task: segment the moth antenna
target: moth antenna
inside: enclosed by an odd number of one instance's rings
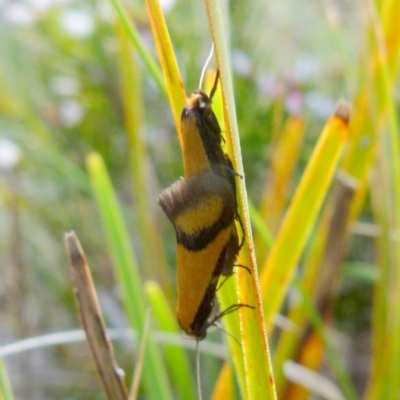
[[[209,96],[211,101],[212,101],[214,95],[217,89],[219,77],[219,71],[217,68],[214,84],[212,88]]]
[[[214,50],[214,45],[213,43],[208,57],[202,70],[199,83],[199,89],[200,91],[203,83],[205,72],[213,56]]]
[[[200,342],[198,339],[196,342],[195,354],[196,356],[196,378],[197,384],[198,400],[202,400],[201,384],[200,369],[200,357],[199,346]]]

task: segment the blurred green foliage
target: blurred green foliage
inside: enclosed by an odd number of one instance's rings
[[[0,6],[0,259],[0,344],[49,332],[73,329],[78,326],[62,239],[64,232],[74,229],[80,237],[93,271],[96,286],[103,296],[105,314],[110,326],[122,326],[125,322],[111,272],[109,255],[106,250],[84,163],[88,152],[99,152],[104,159],[119,197],[134,248],[141,256],[140,238],[134,228],[137,217],[133,203],[118,62],[119,45],[116,38],[115,17],[109,2],[22,2],[4,1]],[[355,2],[343,1],[338,3],[310,1],[267,2],[253,0],[245,2],[230,2],[232,60],[238,117],[246,178],[252,200],[258,203],[266,179],[274,136],[283,129],[284,122],[289,115],[300,114],[307,120],[307,132],[296,176],[300,176],[323,125],[339,97],[353,97],[357,84],[358,50],[364,40],[360,13]],[[43,399],[50,398],[101,398],[97,381],[84,344],[48,350],[37,359],[35,353],[5,359],[17,398]],[[152,188],[155,194],[182,174],[181,156],[168,103],[149,76],[142,72],[142,86],[145,115],[143,132],[152,170]],[[178,0],[165,16],[187,91],[197,87],[201,69],[210,47],[210,36],[203,3]],[[336,316],[349,333],[368,329],[370,308],[368,298],[372,287],[355,283],[345,287]],[[129,5],[130,14],[148,47],[153,51],[151,34],[144,4],[137,1]],[[372,238],[353,241],[350,258],[373,264]],[[118,352],[120,364],[129,367],[131,358],[122,344]],[[172,236],[165,245],[173,252],[175,247]],[[5,155],[6,140],[16,147]],[[16,161],[6,161],[15,149]],[[336,14],[338,26],[331,24]]]

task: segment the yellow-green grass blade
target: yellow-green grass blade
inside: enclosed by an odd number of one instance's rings
[[[323,342],[328,354],[328,362],[338,381],[344,393],[347,400],[354,400],[358,399],[358,396],[342,361],[340,355],[331,344],[322,320],[318,312],[314,306],[311,298],[305,290],[303,290],[302,286],[298,279],[294,279],[294,284],[301,295],[304,306],[315,330]]]
[[[290,116],[286,122],[282,134],[276,138],[274,147],[272,153],[273,154],[269,170],[268,179],[264,188],[262,198],[260,204],[260,213],[262,218],[271,231],[275,233],[277,230],[288,199],[290,185],[296,166],[304,136],[305,130],[305,123],[304,119],[298,116]],[[268,250],[264,246],[263,239],[255,235],[255,245],[258,264],[265,261]]]
[[[164,351],[166,360],[170,373],[173,386],[182,400],[197,398],[194,382],[190,372],[191,368],[185,351],[179,347],[165,345]],[[177,322],[176,316],[169,306],[166,298],[159,285],[153,281],[148,281],[145,286],[147,295],[158,330],[165,332],[182,334]]]
[[[251,275],[241,267],[236,274],[237,278],[238,303],[255,306],[254,310],[242,307],[239,311],[242,346],[242,354],[234,349],[237,343],[230,341],[230,348],[233,355],[237,376],[242,397],[250,399],[263,399],[267,400],[276,398],[273,375],[265,329],[261,303],[255,255],[250,225],[250,221],[240,148],[239,133],[237,124],[229,57],[228,42],[225,31],[226,22],[223,17],[223,12],[221,3],[210,0],[206,0],[207,10],[218,68],[221,75],[221,85],[224,108],[224,118],[227,135],[227,147],[233,163],[234,168],[243,178],[237,179],[239,212],[244,223],[246,240],[245,245],[241,252],[246,265],[252,270]],[[222,309],[228,307],[232,303],[225,303],[223,295],[229,291],[222,288],[220,297]],[[229,320],[237,318],[237,313],[226,317],[227,326],[229,327]],[[244,377],[241,372],[241,363],[244,363]]]
[[[234,377],[232,365],[226,362],[221,371],[220,375],[216,384],[214,390],[211,400],[223,400],[227,399],[232,400],[236,400],[237,398],[235,390]]]
[[[302,302],[300,300],[291,306],[287,314],[287,318],[293,325],[294,329],[288,329],[283,331],[280,336],[274,354],[273,363],[276,370],[275,376],[278,395],[282,393],[285,387],[286,382],[286,378],[283,373],[283,365],[287,360],[295,358],[297,349],[305,329],[309,321],[309,316]],[[307,293],[312,293],[318,278],[317,274],[319,269],[324,252],[328,231],[329,218],[321,218],[321,219],[311,238],[311,245],[305,256],[302,280],[302,288]]]
[[[399,241],[396,233],[400,228],[400,154],[399,131],[389,61],[389,49],[385,46],[389,44],[384,39],[384,21],[379,19],[371,3],[371,24],[374,30],[374,41],[377,57],[377,80],[380,84],[377,88],[378,109],[388,117],[388,135],[383,137],[379,149],[379,157],[381,158],[382,172],[385,184],[383,189],[391,200],[385,200],[376,206],[382,208],[380,215],[384,228],[384,236],[387,242],[378,239],[378,251],[382,271],[384,291],[390,294],[384,302],[379,292],[382,287],[381,283],[377,288],[373,314],[374,316],[373,331],[374,335],[373,340],[373,371],[376,375],[371,378],[375,385],[371,391],[379,399],[395,399],[400,389],[400,366],[399,362],[400,356],[400,251]],[[376,128],[379,133],[382,129],[378,120]],[[378,349],[377,342],[384,345],[384,350]],[[386,320],[381,320],[380,314],[386,317]],[[379,185],[371,190],[378,190]]]
[[[273,156],[271,162],[269,178],[263,192],[260,208],[260,212],[270,229],[275,232],[280,221],[282,213],[286,204],[288,193],[288,188],[295,170],[305,132],[305,123],[304,119],[298,116],[290,116],[285,123],[284,129],[276,142],[272,151]]]
[[[119,205],[104,163],[100,155],[92,153],[87,158],[87,166],[95,198],[112,259],[126,314],[130,323],[138,332],[138,342],[140,342],[145,326],[146,311],[147,307],[143,283],[140,275],[138,266],[129,241],[129,237]],[[143,378],[149,399],[173,399],[159,348],[151,341],[146,348],[143,370]]]
[[[301,340],[301,329],[311,320],[314,328],[323,342],[328,352],[328,360],[347,398],[352,399],[357,399],[355,391],[350,379],[335,349],[330,343],[327,332],[319,315],[313,304],[310,294],[315,286],[316,279],[315,272],[321,261],[326,241],[327,227],[322,221],[314,235],[314,242],[313,251],[306,263],[309,267],[305,269],[307,273],[301,281],[297,279],[294,282],[296,287],[301,294],[301,298],[298,302],[290,311],[288,318],[293,325],[292,328],[288,328],[280,335],[274,358],[275,377],[278,394],[282,392],[286,380],[283,374],[283,363],[294,356],[298,345]],[[264,245],[269,246],[270,242],[266,240]],[[257,225],[252,224],[258,229]]]
[[[2,357],[0,355],[0,399],[3,400],[14,400],[14,397],[10,382],[8,376]]]
[[[151,24],[153,35],[155,42],[166,84],[167,92],[171,107],[180,144],[182,144],[180,128],[180,116],[185,103],[185,91],[182,82],[178,66],[165,22],[158,0],[146,0],[146,3]]]
[[[149,181],[152,181],[152,170],[149,164],[149,159],[145,137],[144,108],[141,82],[142,76],[139,66],[132,55],[132,45],[123,26],[117,25],[117,32],[118,42],[120,46],[119,59],[121,82],[121,91],[126,133],[127,137],[130,168],[132,179],[132,190],[138,224],[138,234],[143,239],[141,245],[143,258],[144,277],[149,278],[157,277],[162,284],[169,297],[173,298],[174,289],[171,281],[160,230],[153,211],[156,206],[156,198],[151,198],[151,191]]]
[[[273,234],[265,222],[264,218],[251,201],[248,202],[249,208],[250,216],[252,224],[256,231],[258,236],[263,242],[263,246],[269,250],[272,248],[275,239]]]
[[[379,157],[371,182],[371,188],[372,206],[375,220],[380,228],[380,233],[377,237],[376,242],[376,261],[378,269],[378,278],[374,287],[374,291],[372,315],[372,350],[371,371],[367,394],[365,398],[370,400],[391,399],[394,393],[389,392],[389,380],[391,380],[392,370],[390,361],[393,350],[394,328],[391,316],[393,304],[391,300],[392,294],[397,289],[393,283],[393,268],[391,254],[393,243],[391,232],[390,198],[387,194],[390,188],[387,160],[385,157]]]
[[[327,193],[347,138],[348,132],[349,106],[340,102],[334,114],[328,121],[324,129],[308,164],[284,219],[273,247],[262,271],[261,284],[265,317],[268,329],[271,328],[274,316],[279,312],[292,277],[310,233],[316,221],[317,217]]]
[[[224,317],[223,321],[227,331],[226,339],[230,342],[231,357],[235,360],[240,360],[236,364],[236,376],[243,377],[245,373],[242,358],[241,349],[233,338],[239,338],[240,334],[238,313],[233,313]],[[236,283],[234,279],[228,279],[217,293],[220,303],[220,309],[223,310],[234,304],[238,303],[236,288]],[[226,367],[231,371],[232,365],[229,363],[225,363],[213,392],[212,399],[218,399],[218,392],[228,393],[235,393],[236,388],[233,379],[233,375],[226,372]],[[221,127],[222,135],[226,134],[223,109],[224,109],[222,98],[221,87],[219,84],[213,98],[213,110],[216,115]],[[215,72],[207,73],[205,86],[207,94],[210,92],[215,80]],[[239,385],[244,394],[244,379],[239,379]]]
[[[162,93],[166,94],[166,88],[162,76],[161,72],[159,68],[149,52],[147,50],[141,39],[139,34],[135,26],[131,20],[125,8],[120,0],[110,0],[111,3],[117,15],[119,20],[126,30],[134,46],[150,74],[153,78],[157,85],[159,89]]]
[[[382,101],[381,95],[383,94],[381,89],[384,85],[379,68],[381,62],[374,38],[372,18],[370,18],[367,34],[369,40],[367,57],[360,60],[359,75],[359,91],[355,98],[349,135],[349,143],[342,160],[341,169],[361,182],[365,181],[375,159],[377,138],[386,123],[388,115],[385,106],[385,101]],[[380,2],[378,18],[382,28],[381,38],[386,49],[385,62],[389,77],[390,85],[394,85],[398,75],[400,56],[400,35],[398,29],[398,16],[400,12],[400,2],[391,0]],[[360,197],[354,204],[351,214],[355,219],[360,214],[364,198]],[[364,7],[370,7],[373,1],[364,3]],[[371,14],[370,9],[366,14]]]

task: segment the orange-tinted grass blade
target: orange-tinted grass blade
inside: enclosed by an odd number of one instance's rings
[[[233,373],[231,365],[226,362],[221,371],[216,384],[214,388],[211,400],[236,399],[236,395],[234,381]]]
[[[277,232],[288,197],[290,184],[296,167],[302,142],[304,137],[305,127],[305,123],[304,119],[298,116],[290,116],[286,122],[283,132],[277,141],[274,147],[272,160],[267,182],[264,188],[260,206],[260,213],[268,228],[275,233]],[[265,258],[268,252],[261,237],[256,234],[255,241],[255,247],[257,251],[257,260],[259,264],[265,262]]]
[[[350,107],[342,101],[337,106],[335,113],[329,118],[301,180],[283,222],[274,245],[264,266],[261,281],[261,285],[263,296],[263,303],[267,327],[271,328],[274,316],[280,309],[298,261],[315,221],[333,177],[334,172],[347,139]]]
[[[311,371],[318,371],[324,355],[324,344],[322,339],[317,332],[312,332],[311,336],[309,337],[307,341],[303,344],[301,353],[297,362],[304,367],[308,368]],[[302,386],[298,385],[294,383],[290,383],[286,391],[284,396],[285,400],[308,400],[310,397],[310,393],[307,389]]]
[[[298,116],[290,116],[286,122],[284,129],[272,153],[273,153],[268,181],[264,189],[260,208],[260,212],[267,225],[272,231],[276,232],[287,200],[289,185],[296,167],[301,145],[303,141],[305,129],[305,123],[304,119]]]
[[[181,79],[179,70],[166,25],[158,0],[146,0],[147,7],[153,34],[166,84],[167,92],[169,98],[178,137],[180,143],[182,146],[182,141],[180,127],[180,115],[185,103],[185,90]]]

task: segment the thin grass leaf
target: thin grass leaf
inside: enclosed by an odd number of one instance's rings
[[[388,13],[400,11],[398,3],[389,1],[384,3],[383,7],[378,10],[370,0],[368,6],[372,34],[370,43],[375,62],[375,76],[376,106],[379,118],[375,124],[378,134],[383,132],[384,125],[388,120],[388,137],[383,137],[379,149],[381,171],[385,193],[392,195],[375,203],[375,213],[383,226],[382,238],[377,239],[378,253],[381,277],[376,285],[373,315],[373,354],[371,382],[368,393],[371,398],[395,399],[398,395],[400,388],[400,366],[398,361],[400,357],[400,295],[398,289],[400,285],[400,247],[397,233],[400,228],[400,154],[399,131],[393,88],[393,82],[398,72],[400,37],[397,30],[393,31],[393,17]],[[378,184],[371,189],[375,190],[382,185]],[[380,194],[374,194],[375,198],[379,198]],[[384,349],[377,347],[383,345]],[[384,293],[390,293],[389,297]]]
[[[360,89],[355,98],[349,135],[349,142],[343,157],[341,167],[347,174],[362,182],[352,208],[351,215],[354,220],[358,218],[365,200],[366,188],[363,184],[367,181],[367,175],[373,166],[375,158],[378,134],[382,132],[387,120],[387,111],[384,107],[385,101],[380,97],[382,93],[381,87],[386,85],[381,81],[379,67],[380,63],[373,32],[374,28],[369,18],[366,36],[369,38],[367,58],[360,59],[360,66],[358,72]],[[390,87],[393,87],[398,75],[400,59],[400,36],[398,32],[398,16],[400,12],[400,3],[392,0],[383,0],[379,2],[376,1],[380,22],[381,20],[383,42],[386,49],[385,63],[389,72]],[[364,8],[370,7],[366,1]],[[366,14],[371,14],[367,9]]]
[[[151,319],[150,312],[147,312],[145,324],[145,328],[142,337],[142,341],[140,345],[137,358],[136,367],[132,381],[132,383],[129,394],[129,400],[136,400],[138,397],[143,368],[145,353],[150,334],[150,325]]]
[[[161,93],[166,94],[166,90],[164,82],[159,68],[150,54],[145,47],[135,26],[130,19],[127,12],[124,7],[120,0],[110,0],[111,3],[121,23],[126,30],[134,46],[148,70],[150,74],[155,81]]]
[[[265,222],[262,215],[259,212],[251,201],[248,202],[249,208],[250,216],[252,224],[256,231],[259,238],[263,241],[263,245],[269,250],[273,247],[273,244],[275,239],[273,234]]]
[[[104,393],[109,400],[128,400],[128,394],[123,377],[125,376],[120,369],[116,361],[112,344],[108,339],[106,332],[106,327],[93,281],[90,270],[80,243],[74,232],[70,232],[65,235],[65,243],[69,259],[70,266],[81,324],[85,331],[87,339],[102,385]]]
[[[301,295],[307,312],[310,317],[313,326],[320,339],[322,340],[327,351],[329,364],[336,377],[347,400],[357,400],[358,396],[344,365],[340,355],[332,345],[322,320],[311,299],[307,292],[303,289],[299,280],[295,278],[293,281],[296,288]]]
[[[276,232],[287,200],[289,185],[296,167],[299,156],[301,145],[303,141],[306,125],[304,119],[298,116],[290,116],[286,122],[283,131],[277,140],[272,152],[273,156],[271,161],[270,172],[267,183],[264,189],[260,206],[260,214],[272,231]]]
[[[309,323],[309,314],[300,300],[291,306],[287,314],[287,318],[299,329],[295,330],[284,330],[281,334],[275,350],[273,361],[276,372],[275,376],[278,395],[283,396],[287,382],[283,372],[283,366],[286,361],[295,359],[300,344],[305,330]],[[329,221],[325,213],[321,218],[320,222],[311,239],[311,244],[310,249],[305,255],[302,282],[303,290],[307,293],[312,293],[316,285],[318,278],[318,273],[324,253],[328,234]]]
[[[302,286],[304,291],[312,296],[318,310],[328,325],[332,314],[332,299],[336,298],[342,281],[341,272],[341,266],[346,254],[348,239],[347,223],[349,211],[356,187],[355,182],[343,173],[338,173],[335,188],[325,208],[311,241],[311,249],[302,269]],[[275,355],[275,364],[278,370],[277,375],[277,386],[279,391],[283,391],[284,379],[281,368],[288,359],[293,359],[310,369],[319,370],[321,366],[325,352],[324,343],[309,326],[309,314],[305,304],[296,302],[290,309],[287,317],[303,331],[300,336],[287,331],[281,334]],[[309,398],[306,390],[295,385],[290,385],[289,390],[291,398]]]
[[[120,208],[104,163],[99,155],[93,153],[87,157],[87,166],[103,226],[122,296],[122,301],[130,324],[137,329],[139,342],[145,327],[145,320],[147,305],[142,281],[137,263],[130,244],[128,234]],[[167,376],[158,347],[153,343],[148,344],[143,370],[143,378],[149,398],[156,400],[161,399],[173,399]]]
[[[164,18],[158,0],[146,0],[146,3],[151,24],[153,35],[155,42],[166,84],[167,92],[171,107],[180,144],[182,145],[182,142],[180,128],[180,121],[181,113],[185,103],[186,99],[184,87],[181,79],[179,70]]]
[[[225,363],[222,369],[212,395],[211,400],[224,400],[222,399],[236,400],[237,398],[235,389],[235,385],[232,365],[228,363]]]
[[[239,304],[254,305],[257,310],[250,310],[244,307],[239,310],[241,334],[243,349],[243,355],[237,349],[237,344],[230,342],[230,346],[237,371],[237,376],[242,396],[251,399],[272,399],[276,398],[273,380],[273,374],[269,354],[269,349],[266,336],[262,311],[260,307],[260,296],[255,255],[250,224],[250,220],[247,202],[247,196],[244,178],[237,179],[239,211],[244,223],[246,240],[243,252],[246,267],[250,267],[252,274],[240,268],[236,275]],[[225,25],[221,3],[210,0],[206,0],[207,11],[214,45],[218,68],[221,75],[221,84],[224,107],[224,117],[227,140],[228,152],[232,157],[234,169],[243,177],[243,168],[240,147],[239,135],[237,123],[229,56],[228,43],[225,32]],[[224,287],[220,297],[222,306],[226,307],[234,303],[225,303],[222,294],[227,292]],[[240,363],[244,363],[245,376],[238,374],[241,370]],[[226,319],[229,327],[229,321],[236,315],[229,315]]]
[[[142,78],[139,67],[132,56],[132,45],[123,27],[118,24],[117,31],[120,47],[120,56],[121,88],[125,121],[125,129],[127,138],[132,179],[132,188],[138,224],[138,235],[144,239],[141,244],[143,259],[144,276],[148,279],[157,277],[168,294],[172,297],[174,292],[166,259],[162,237],[154,212],[156,205],[156,199],[149,197],[152,195],[149,183],[153,177],[149,162],[149,157],[146,145],[145,136],[144,109],[142,88],[140,83]]]
[[[376,239],[376,260],[379,277],[375,284],[373,295],[372,324],[372,337],[371,341],[372,347],[371,374],[365,398],[371,400],[389,398],[392,394],[387,391],[387,377],[391,377],[390,364],[390,354],[393,350],[391,344],[393,340],[392,327],[390,319],[391,307],[391,288],[393,280],[391,270],[391,264],[390,249],[391,245],[390,234],[390,220],[389,207],[390,199],[386,194],[390,188],[388,173],[387,159],[381,156],[378,160],[372,179],[371,185],[374,189],[371,193],[374,217],[380,228],[380,234]]]
[[[297,189],[267,261],[263,268],[261,283],[265,316],[268,329],[272,326],[274,315],[279,311],[289,284],[311,230],[315,223],[317,216],[330,185],[335,170],[347,138],[348,130],[349,106],[340,102],[333,116],[328,120]]]
[[[275,141],[270,169],[267,182],[264,188],[260,205],[260,215],[272,232],[276,233],[282,218],[282,215],[287,202],[290,183],[296,168],[298,158],[305,131],[305,123],[304,119],[298,116],[290,116],[286,122],[282,133]],[[263,244],[263,239],[255,235],[255,245],[258,263],[264,263],[269,249],[266,249]]]
[[[223,320],[227,332],[225,336],[231,347],[230,347],[233,358],[241,359],[240,348],[235,340],[240,337],[240,322],[238,313],[232,313],[225,316]],[[220,302],[220,309],[223,310],[238,302],[236,287],[236,282],[232,279],[228,279],[217,293],[218,298]],[[213,399],[218,399],[218,392],[222,392],[236,393],[236,388],[231,375],[226,373],[226,368],[232,368],[232,364],[226,363],[221,371],[215,388],[212,395]],[[213,99],[213,110],[220,124],[222,134],[225,138],[223,145],[227,142],[225,125],[224,116],[224,108],[221,90],[221,84],[216,89]],[[210,71],[206,76],[206,93],[210,93],[215,81],[215,72]],[[236,364],[236,376],[240,376],[244,377],[245,373],[243,361]]]
[[[191,368],[185,350],[179,347],[166,345],[164,348],[165,357],[170,373],[173,386],[182,400],[187,399],[196,399],[196,392],[194,382],[191,373]],[[181,330],[177,322],[176,317],[168,305],[168,302],[159,285],[156,282],[148,281],[145,287],[149,301],[157,326],[160,331],[181,334]]]
[[[14,400],[14,397],[10,382],[8,376],[2,357],[0,355],[0,399],[3,400]]]

